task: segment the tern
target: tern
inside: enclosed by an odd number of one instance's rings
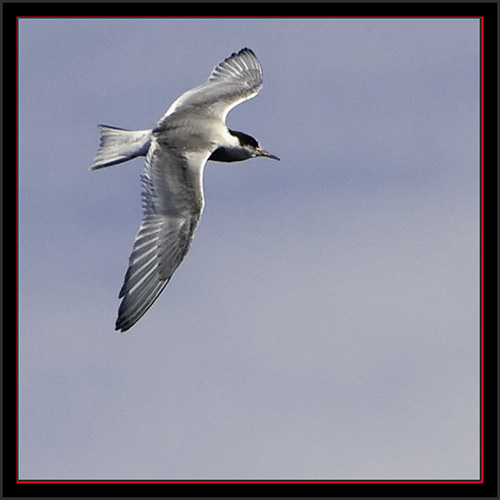
[[[204,166],[208,160],[227,162],[240,161],[256,157],[279,158],[263,149],[255,139],[247,134],[229,129],[225,122],[227,114],[237,105],[257,95],[262,86],[262,68],[254,52],[247,47],[221,61],[212,71],[206,82],[180,96],[171,106],[153,129],[136,131],[100,125],[100,146],[90,169],[95,170],[121,163],[140,156],[145,156],[145,170],[141,177],[143,218],[134,243],[123,285],[119,293],[120,303],[115,329],[125,333],[148,311],[165,287],[189,250],[204,207],[203,180]]]

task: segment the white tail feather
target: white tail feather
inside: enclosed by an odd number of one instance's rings
[[[138,156],[146,156],[151,142],[152,130],[131,131],[119,128],[99,125],[101,134],[99,150],[97,152],[90,170],[94,170],[106,167],[127,161]]]

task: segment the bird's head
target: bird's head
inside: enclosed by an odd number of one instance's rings
[[[247,158],[257,157],[261,156],[277,160],[281,159],[270,153],[262,148],[259,144],[256,139],[244,133],[235,131],[230,131],[231,135],[235,136],[238,139],[241,149],[247,152],[248,154]]]
[[[213,161],[230,162],[241,161],[260,156],[278,160],[280,160],[278,157],[264,150],[253,137],[250,136],[241,132],[229,130],[230,135],[229,136],[230,139],[227,144],[218,147],[211,155],[209,159]]]

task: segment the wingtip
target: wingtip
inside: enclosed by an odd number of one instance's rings
[[[238,55],[245,53],[252,53],[250,54],[255,55],[254,51],[251,49],[247,47],[243,47],[238,53]]]
[[[119,314],[115,323],[115,331],[119,333],[126,333],[135,323],[136,322],[131,322],[126,319],[120,314]]]
[[[245,47],[236,52],[231,53],[231,55],[224,60],[226,62],[231,59],[237,57],[239,57],[247,55],[251,56],[253,58],[257,59],[255,52],[251,49],[247,47]]]

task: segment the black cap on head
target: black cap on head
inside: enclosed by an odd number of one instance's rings
[[[244,133],[236,131],[230,130],[228,131],[234,136],[238,138],[241,145],[242,146],[250,146],[254,148],[258,148],[258,142],[252,137]]]

